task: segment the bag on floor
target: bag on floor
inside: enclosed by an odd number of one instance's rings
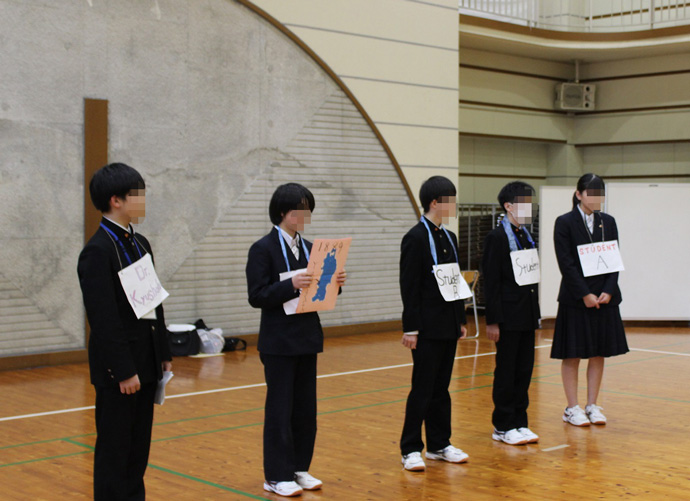
[[[171,354],[174,356],[184,356],[195,355],[200,352],[201,345],[201,341],[195,326],[191,324],[171,324],[167,326],[167,335]]]
[[[211,329],[196,329],[201,342],[201,353],[208,354],[215,354],[220,353],[223,351],[225,340],[222,334],[222,330],[218,328]]]

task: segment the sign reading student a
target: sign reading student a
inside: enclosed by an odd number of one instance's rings
[[[587,277],[622,271],[624,268],[619,248],[618,241],[595,242],[588,244],[578,245],[577,250],[584,276]]]
[[[150,254],[146,253],[142,258],[118,272],[121,283],[130,304],[136,316],[140,319],[153,310],[167,298],[169,294],[163,287],[157,276]]]
[[[471,297],[472,293],[468,285],[461,274],[458,263],[445,263],[447,264],[435,265],[433,269],[434,278],[436,279],[439,290],[445,301],[450,302],[465,299]]]

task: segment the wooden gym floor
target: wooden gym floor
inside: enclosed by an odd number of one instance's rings
[[[457,465],[428,461],[426,473],[409,473],[401,469],[398,443],[411,371],[411,356],[399,343],[400,333],[391,332],[326,339],[326,350],[319,358],[319,430],[311,472],[324,481],[324,490],[302,495],[303,500],[394,500],[507,499],[526,500],[639,498],[644,499],[690,499],[690,328],[628,328],[629,354],[608,360],[600,400],[610,423],[603,427],[577,428],[563,423],[560,417],[565,403],[560,378],[560,362],[549,359],[550,330],[538,331],[535,370],[531,388],[530,427],[541,436],[540,444],[514,447],[491,440],[493,345],[485,339],[460,341],[450,390],[453,400],[453,444],[470,453],[469,463]],[[148,500],[215,500],[282,499],[262,491],[262,429],[264,388],[262,368],[254,346],[245,352],[229,353],[221,357],[176,359],[165,406],[157,407],[149,469],[146,476]],[[93,408],[94,396],[86,363],[0,373],[0,500],[90,500],[94,434]]]

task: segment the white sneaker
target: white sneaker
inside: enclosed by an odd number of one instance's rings
[[[539,441],[539,436],[529,429],[530,428],[525,427],[521,427],[516,430],[524,436],[527,440],[527,444],[536,443]]]
[[[577,405],[573,407],[566,408],[562,417],[563,421],[575,426],[584,427],[589,426],[590,422],[587,416],[583,410]]]
[[[302,489],[311,491],[312,490],[317,490],[322,488],[323,484],[319,479],[317,479],[305,471],[300,472],[295,472],[295,481]]]
[[[602,407],[598,406],[595,404],[591,404],[586,406],[585,411],[587,417],[591,424],[602,425],[606,424],[607,420],[601,411],[603,410]]]
[[[298,496],[302,494],[303,490],[296,482],[292,481],[285,481],[279,482],[265,481],[263,486],[264,490],[269,492],[273,492],[281,496],[288,497]]]
[[[451,445],[449,445],[442,450],[436,451],[427,451],[425,455],[427,459],[440,460],[452,463],[462,463],[467,461],[469,456],[463,451]]]
[[[421,452],[413,452],[402,456],[402,464],[404,468],[409,471],[425,471],[425,464],[421,456]]]
[[[525,445],[528,441],[527,437],[526,437],[516,429],[512,429],[505,432],[497,431],[495,428],[492,434],[493,440],[503,442],[510,445]]]

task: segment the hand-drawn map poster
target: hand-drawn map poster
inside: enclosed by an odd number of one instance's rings
[[[335,307],[339,287],[336,281],[336,276],[344,269],[352,238],[345,238],[341,239],[315,239],[311,251],[309,262],[307,266],[307,272],[313,274],[314,279],[308,289],[302,289],[296,313],[331,310]]]

